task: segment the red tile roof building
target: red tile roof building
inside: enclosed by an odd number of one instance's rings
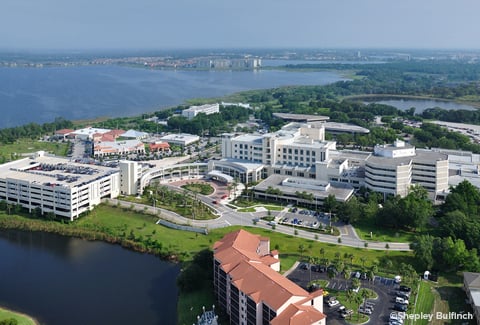
[[[161,142],[154,142],[149,144],[150,153],[151,152],[166,152],[170,151],[170,146],[167,142],[163,142],[159,141]]]
[[[319,290],[313,293],[309,293],[291,281],[279,274],[280,264],[277,251],[270,252],[270,242],[268,238],[255,235],[243,230],[239,230],[226,235],[214,245],[214,286],[216,298],[219,304],[230,317],[230,324],[250,324],[261,325],[265,324],[280,325],[292,325],[325,324],[326,317],[323,313],[323,291]]]

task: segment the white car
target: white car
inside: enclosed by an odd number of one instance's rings
[[[408,305],[409,303],[410,302],[406,299],[400,297],[396,297],[396,298],[395,302],[401,304]]]
[[[364,313],[362,314],[370,315],[372,314],[372,310],[368,308],[366,308],[360,307],[358,310],[359,313]]]
[[[333,301],[329,301],[328,304],[329,307],[333,307],[338,305],[339,303],[339,301],[337,300],[331,300]]]
[[[402,324],[403,324],[403,320],[402,315],[399,314],[395,312],[392,312],[390,315],[390,319],[388,320],[392,321],[396,321]]]

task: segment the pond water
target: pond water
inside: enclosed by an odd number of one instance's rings
[[[179,273],[179,266],[163,261],[156,257],[127,250],[119,246],[100,242],[92,242],[40,232],[0,231],[0,306],[23,312],[37,319],[42,325],[129,324],[176,324],[177,289],[176,278]]]

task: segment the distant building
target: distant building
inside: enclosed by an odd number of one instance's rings
[[[200,137],[196,135],[188,134],[184,133],[181,133],[177,134],[170,134],[162,137],[159,139],[170,144],[179,145],[183,147],[184,147],[199,141]]]
[[[55,138],[60,139],[66,139],[68,135],[74,132],[74,130],[72,129],[60,129],[62,130],[57,130],[54,135]]]
[[[154,153],[157,152],[169,152],[170,150],[170,146],[168,142],[158,141],[154,142],[149,144],[149,148],[150,152]]]
[[[200,113],[202,113],[208,115],[216,113],[220,112],[219,111],[219,104],[217,103],[215,104],[207,104],[199,106],[190,106],[189,108],[182,111],[182,116],[186,117],[188,120],[192,119]]]
[[[278,258],[278,251],[270,251],[270,242],[268,238],[255,235],[243,230],[239,230],[226,235],[219,241],[214,244],[214,290],[216,299],[221,307],[229,316],[231,324],[251,324],[294,325],[325,324],[326,317],[323,311],[323,291],[319,290],[313,293],[309,293],[277,272],[280,268],[280,262]]]
[[[87,128],[75,130],[73,133],[69,134],[69,135],[81,140],[93,140],[93,136],[96,135],[100,134],[104,134],[111,131],[110,129],[87,127]]]
[[[145,132],[138,131],[131,129],[127,131],[120,135],[123,138],[132,138],[137,140],[141,140],[147,138],[149,134]]]
[[[114,141],[98,142],[94,144],[94,157],[103,157],[113,155],[117,155],[124,156],[130,154],[145,154],[145,145],[141,141],[137,140],[124,140],[120,141]]]

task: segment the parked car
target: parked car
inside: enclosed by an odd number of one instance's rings
[[[400,304],[407,305],[409,304],[409,301],[406,299],[400,297],[396,297],[395,302]]]
[[[373,311],[372,310],[372,309],[362,307],[361,305],[358,310],[359,313],[362,313],[367,315],[371,315]]]
[[[395,303],[393,309],[397,311],[405,312],[407,309],[407,305],[398,303]]]
[[[404,292],[400,291],[395,294],[397,295],[395,296],[400,297],[404,299],[408,299],[410,298],[410,294],[406,292]]]
[[[331,300],[333,301],[329,301],[328,304],[329,307],[333,307],[338,305],[340,304],[338,300]]]
[[[353,314],[355,312],[351,309],[347,310],[343,312],[342,311],[341,317],[344,318],[345,318]]]
[[[403,285],[400,285],[399,290],[399,291],[406,292],[411,292],[411,288],[407,286]]]

